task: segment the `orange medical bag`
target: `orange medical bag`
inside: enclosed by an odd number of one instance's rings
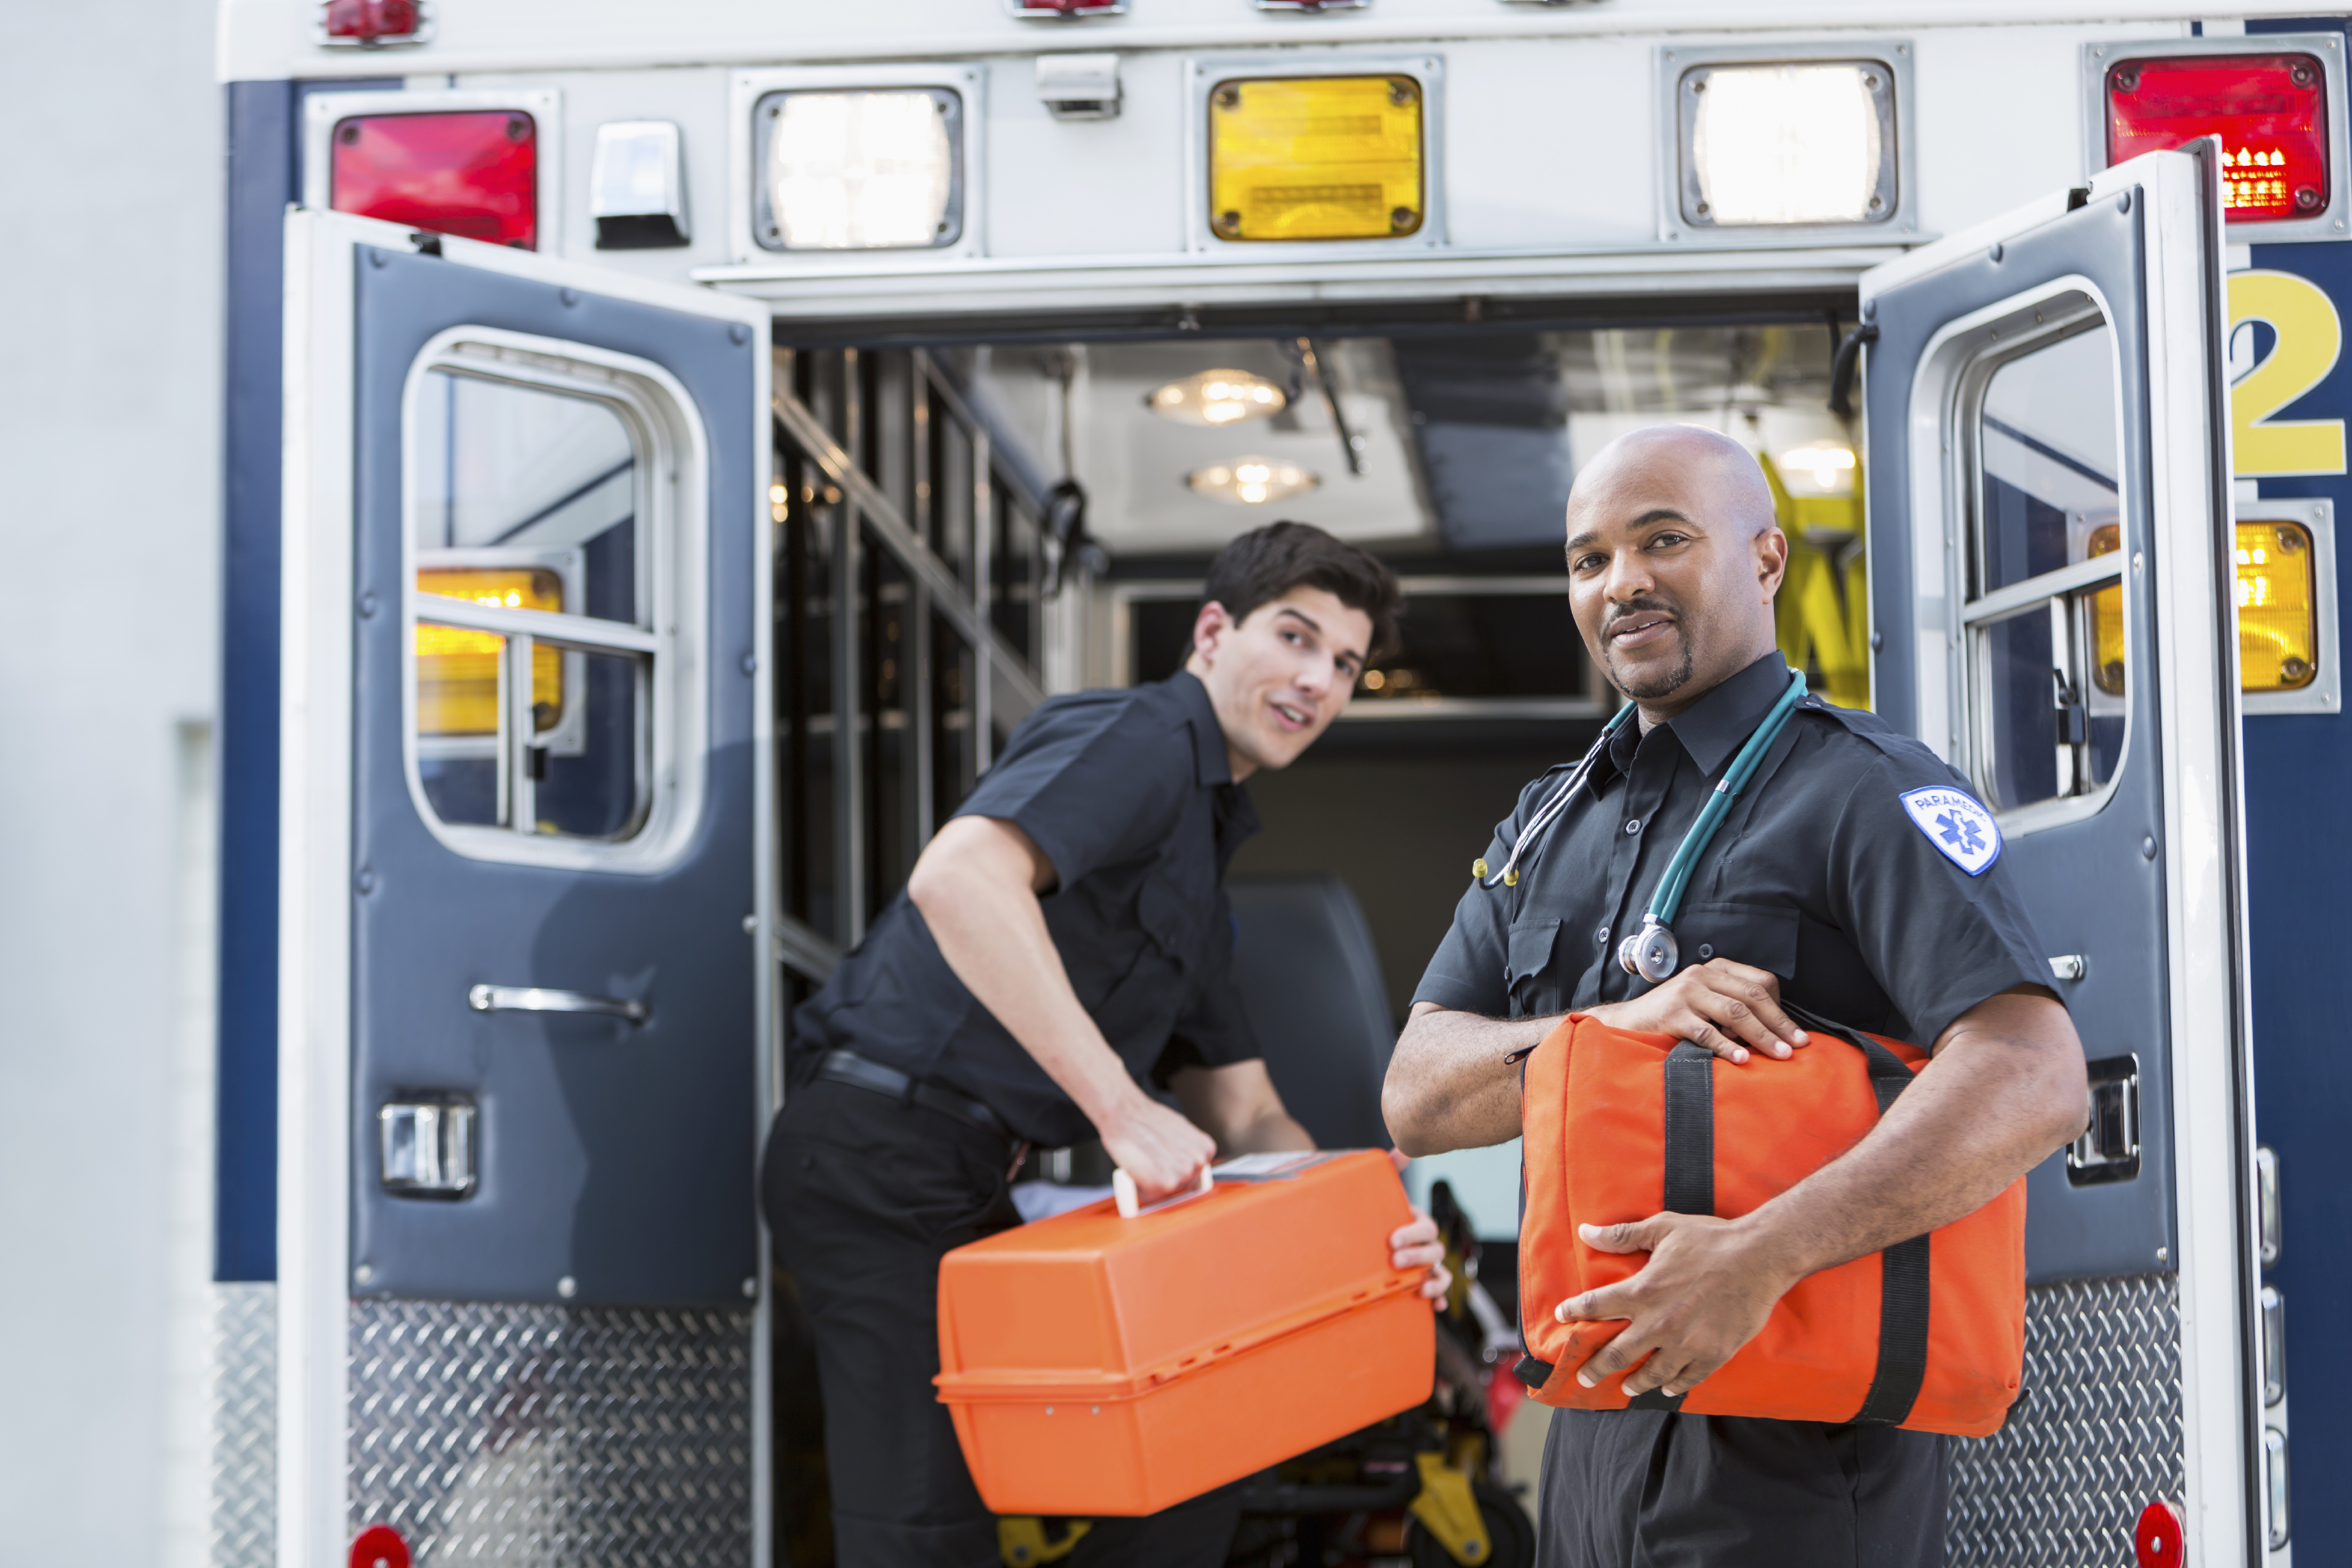
[[[1150,1514],[1424,1402],[1433,1387],[1433,1312],[1419,1292],[1424,1271],[1391,1268],[1388,1236],[1413,1216],[1399,1179],[1384,1153],[1361,1152],[1234,1163],[1259,1179],[1217,1180],[1213,1190],[1122,1218],[1111,1199],[998,1234],[946,1254],[939,1275],[940,1388],[981,1497],[997,1513],[1094,1516]]]
[[[1577,1226],[1639,1220],[1667,1211],[1735,1217],[1749,1213],[1859,1142],[1928,1058],[1915,1046],[1800,1017],[1812,1039],[1785,1061],[1756,1056],[1742,1067],[1664,1035],[1621,1031],[1583,1015],[1570,1015],[1526,1059],[1522,1098],[1525,1201],[1519,1249],[1523,1325],[1531,1361],[1519,1369],[1539,1403],[1573,1409],[1627,1408],[1622,1374],[1586,1389],[1575,1370],[1623,1329],[1622,1321],[1559,1324],[1553,1310],[1565,1299],[1633,1276],[1647,1255],[1601,1253],[1580,1239]],[[1690,1413],[1831,1422],[1864,1421],[1973,1437],[1999,1430],[2020,1386],[2023,1347],[2025,1182],[2021,1178],[1979,1210],[1931,1233],[1806,1277],[1779,1301],[1758,1336],[1677,1402],[1654,1390],[1629,1403]]]

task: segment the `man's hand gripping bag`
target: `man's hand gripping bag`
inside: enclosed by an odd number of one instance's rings
[[[1426,1271],[1391,1268],[1388,1236],[1412,1217],[1401,1181],[1384,1152],[1362,1151],[1314,1156],[1250,1179],[1219,1179],[1211,1192],[1122,1218],[1109,1199],[949,1251],[939,1273],[940,1389],[981,1498],[996,1513],[1093,1516],[1151,1514],[1426,1401],[1433,1387],[1434,1315],[1420,1291]]]
[[[1622,1031],[1572,1014],[1527,1058],[1523,1089],[1525,1207],[1520,1245],[1522,1321],[1529,1358],[1518,1369],[1540,1403],[1572,1409],[1655,1407],[1701,1414],[1841,1423],[1856,1420],[1973,1437],[1998,1431],[2020,1386],[2023,1347],[2025,1182],[2022,1177],[1981,1209],[1932,1233],[1804,1278],[1777,1303],[1758,1336],[1676,1402],[1655,1390],[1630,1402],[1620,1375],[1587,1389],[1575,1371],[1623,1328],[1622,1321],[1559,1324],[1553,1316],[1559,1301],[1634,1275],[1648,1255],[1601,1253],[1580,1239],[1577,1226],[1637,1221],[1665,1211],[1737,1217],[1751,1212],[1859,1142],[1928,1058],[1910,1045],[1801,1018],[1812,1040],[1784,1061],[1756,1056],[1740,1067],[1664,1035]]]

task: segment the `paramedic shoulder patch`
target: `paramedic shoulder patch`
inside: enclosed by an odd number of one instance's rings
[[[1996,861],[2002,851],[2002,839],[1993,817],[1978,801],[1963,791],[1944,785],[1910,790],[1898,797],[1906,813],[1930,842],[1970,877],[1979,876]]]

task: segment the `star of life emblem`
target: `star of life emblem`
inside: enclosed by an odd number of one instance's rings
[[[1928,841],[1972,878],[1980,875],[1999,858],[2002,849],[2002,838],[1991,814],[1968,793],[1952,787],[1936,786],[1906,791],[1898,797],[1906,813]]]

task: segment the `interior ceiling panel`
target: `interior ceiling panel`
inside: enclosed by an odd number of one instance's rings
[[[1317,342],[1318,363],[1332,380],[1349,429],[1360,437],[1363,474],[1353,475],[1321,387],[1278,340],[1222,340],[1087,345],[1066,351],[1000,350],[989,354],[982,370],[1000,406],[1030,408],[1044,471],[1060,473],[1056,355],[1066,352],[1071,381],[1071,466],[1089,494],[1088,527],[1115,555],[1212,552],[1241,531],[1281,518],[1307,522],[1362,544],[1427,548],[1435,535],[1407,435],[1388,344],[1380,339]],[[1282,412],[1211,427],[1178,423],[1150,411],[1148,395],[1168,383],[1217,368],[1244,372],[1274,383],[1290,395]],[[1316,477],[1314,489],[1255,506],[1196,494],[1186,482],[1195,469],[1257,457],[1298,466]]]
[[[1577,465],[1625,431],[1666,421],[1706,426],[1774,455],[1811,441],[1844,445],[1847,433],[1825,409],[1832,344],[1825,326],[1792,325],[1612,329],[1315,340],[1312,348],[1360,453],[1363,473],[1352,474],[1322,385],[1291,339],[1244,338],[979,349],[969,363],[978,390],[1024,448],[1024,458],[1046,484],[1070,470],[1089,492],[1088,526],[1115,556],[1204,555],[1250,527],[1282,518],[1314,523],[1349,540],[1400,552],[1480,553],[1556,542]],[[1246,374],[1282,387],[1288,400],[1278,413],[1214,426],[1178,423],[1148,406],[1154,389],[1216,369]],[[1304,468],[1315,480],[1307,491],[1250,506],[1195,492],[1186,482],[1195,470],[1253,458]]]

